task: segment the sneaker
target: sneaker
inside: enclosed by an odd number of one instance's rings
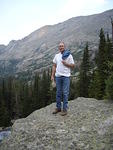
[[[52,113],[53,114],[58,114],[56,113],[61,112],[61,109],[56,108]]]
[[[67,110],[63,110],[60,114],[62,116],[68,115],[67,114]]]

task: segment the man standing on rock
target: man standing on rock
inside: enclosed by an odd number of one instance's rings
[[[53,64],[52,71],[51,80],[56,82],[56,89],[57,87],[56,96],[56,108],[53,112],[53,114],[58,114],[56,113],[61,112],[61,114],[63,116],[67,114],[68,104],[68,99],[70,84],[70,70],[74,68],[75,64],[74,66],[74,61],[72,56],[70,52],[70,51],[65,49],[65,46],[63,42],[62,41],[59,45],[59,53],[55,55],[55,56],[53,60]],[[63,97],[63,110],[61,111],[62,105],[61,106],[62,95]]]

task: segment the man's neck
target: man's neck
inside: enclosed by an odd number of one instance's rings
[[[64,51],[61,52],[62,55],[65,50],[65,49],[64,49]]]

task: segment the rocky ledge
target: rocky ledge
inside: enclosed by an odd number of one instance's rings
[[[0,150],[55,150],[112,150],[113,148],[113,102],[111,101],[98,100],[90,98],[84,98],[80,97],[72,101],[69,101],[69,106],[68,115],[66,116],[61,116],[60,113],[56,115],[53,115],[52,112],[55,107],[55,103],[52,104],[46,107],[39,110],[37,110],[27,117],[22,119],[16,120],[12,128],[12,131],[10,136],[2,141],[0,145]]]

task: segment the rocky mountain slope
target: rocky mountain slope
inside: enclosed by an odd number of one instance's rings
[[[26,71],[35,71],[40,69],[41,68],[49,66],[55,53],[57,53],[58,48],[57,48],[59,41],[63,40],[66,43],[67,47],[71,49],[72,53],[74,53],[75,57],[75,61],[79,60],[85,43],[88,41],[92,50],[92,54],[97,47],[96,48],[99,39],[99,34],[100,28],[103,28],[105,32],[109,32],[111,36],[111,27],[110,16],[113,16],[113,10],[110,10],[105,12],[98,14],[88,16],[84,16],[74,17],[66,21],[53,25],[48,25],[41,28],[35,31],[29,35],[22,39],[17,41],[13,40],[6,46],[0,46],[0,74],[4,74],[16,73]]]
[[[84,98],[80,97],[72,101],[69,101],[69,108],[68,115],[66,116],[61,116],[60,114],[54,115],[53,116],[52,112],[55,107],[55,103],[34,112],[26,118],[20,119],[15,122],[12,128],[12,130],[11,134],[8,138],[4,139],[0,145],[0,150],[55,150],[112,150],[113,148],[113,102],[100,100],[102,101],[100,101],[92,98]]]

